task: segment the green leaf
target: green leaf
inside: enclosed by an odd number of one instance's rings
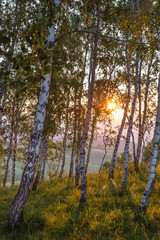
[[[37,20],[40,21],[43,17],[42,13],[41,12],[37,14]]]

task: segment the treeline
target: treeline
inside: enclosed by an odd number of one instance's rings
[[[67,149],[71,150],[69,177],[74,177],[77,187],[81,178],[81,203],[86,202],[87,181],[86,177],[93,140],[100,124],[105,125],[103,138],[105,149],[103,163],[108,145],[113,145],[114,149],[108,176],[113,179],[117,153],[123,130],[127,128],[127,134],[125,138],[124,159],[124,172],[121,187],[122,195],[127,186],[129,150],[129,145],[132,137],[133,147],[134,166],[136,172],[140,171],[139,164],[148,135],[155,124],[152,153],[150,164],[148,183],[140,205],[140,211],[145,212],[148,205],[150,196],[154,188],[155,174],[160,132],[160,102],[159,48],[159,1],[144,1],[140,0],[118,1],[110,0],[106,1],[86,0],[73,2],[69,1],[30,1],[11,0],[0,3],[0,12],[1,16],[0,23],[1,38],[0,53],[1,68],[0,93],[0,126],[1,140],[0,138],[2,179],[4,187],[7,180],[9,165],[12,158],[12,185],[15,185],[15,168],[17,160],[25,164],[19,189],[16,196],[11,205],[9,213],[9,227],[13,228],[23,220],[23,210],[33,183],[32,189],[36,190],[40,178],[44,178],[45,168],[47,159],[54,171],[51,176],[63,177]],[[118,132],[112,130],[112,110],[107,107],[113,101],[125,111]],[[135,143],[134,128],[138,131],[137,149]],[[63,140],[55,143],[54,136],[62,136]],[[86,146],[89,150],[86,156]]]

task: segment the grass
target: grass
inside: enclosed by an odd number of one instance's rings
[[[160,184],[158,180],[160,176],[160,167],[157,168],[157,177],[154,191],[151,197],[149,206],[146,215],[138,214],[138,208],[147,182],[148,170],[146,167],[136,175],[132,164],[129,169],[128,186],[126,193],[120,197],[120,187],[122,179],[122,168],[116,170],[115,176],[114,180],[110,181],[105,171],[101,172],[101,174],[89,173],[87,177],[87,203],[83,204],[79,204],[80,194],[80,189],[74,186],[74,180],[66,178],[60,179],[56,179],[45,181],[39,185],[37,192],[31,192],[24,210],[24,223],[18,228],[11,232],[7,227],[7,222],[9,207],[17,191],[17,187],[12,188],[6,187],[0,187],[0,239],[3,240],[59,240],[110,240],[119,239],[144,240],[142,239],[156,240],[160,239]]]

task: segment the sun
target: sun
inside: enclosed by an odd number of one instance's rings
[[[108,106],[108,109],[113,110],[115,110],[117,108],[117,104],[114,102],[110,102]]]
[[[118,107],[117,103],[113,101],[111,101],[110,103],[109,101],[107,108],[111,111],[113,115],[115,120],[119,120],[123,118],[124,110]]]

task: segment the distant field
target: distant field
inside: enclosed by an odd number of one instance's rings
[[[104,153],[104,150],[100,149],[93,148],[91,152],[90,161],[89,165],[88,172],[98,172],[101,164]],[[65,168],[68,172],[70,164],[71,154],[70,152],[67,152],[66,157],[66,161]],[[113,151],[112,150],[108,150],[105,158],[105,161],[110,161],[112,156]],[[122,153],[119,150],[118,154]],[[86,150],[86,154],[87,156],[87,152]]]
[[[88,172],[98,172],[101,164],[102,158],[104,154],[104,150],[95,148],[93,148],[91,152],[90,162],[89,163]],[[19,183],[23,171],[22,169],[22,165],[20,163],[16,163],[16,179],[17,183]],[[67,172],[69,171],[71,155],[71,152],[67,152],[66,156],[66,160],[65,169]],[[105,159],[105,161],[110,161],[112,156],[113,151],[112,150],[108,150]],[[8,177],[8,182],[12,181],[11,180],[11,177],[12,161],[10,163],[10,169]],[[46,165],[46,170],[47,172],[48,168]],[[122,153],[119,150],[118,154]],[[87,152],[86,150],[86,154],[87,156]],[[47,175],[46,176],[47,178]]]

